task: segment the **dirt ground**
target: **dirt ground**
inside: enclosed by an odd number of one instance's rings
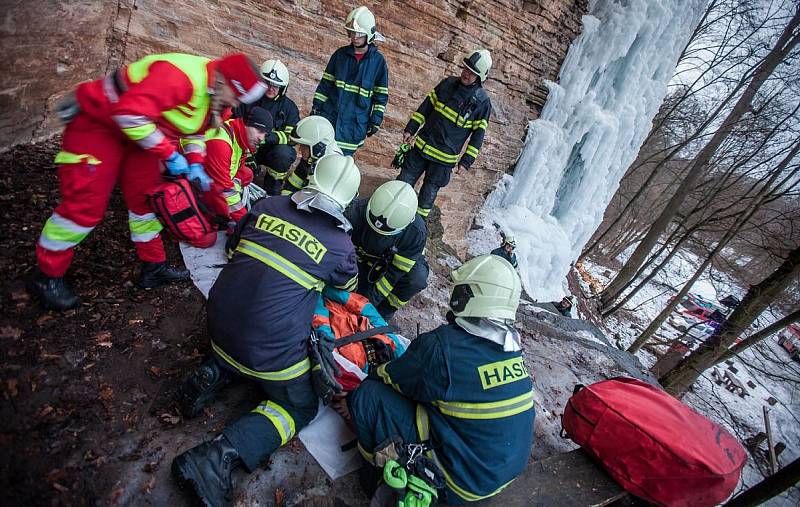
[[[103,222],[79,247],[68,275],[83,302],[79,308],[60,314],[45,311],[24,291],[25,280],[35,267],[34,246],[41,228],[58,197],[58,183],[52,161],[58,147],[58,141],[20,147],[0,155],[0,199],[2,203],[3,234],[0,238],[0,270],[2,311],[0,317],[0,377],[3,385],[0,403],[0,503],[7,505],[78,505],[113,504],[125,489],[117,481],[124,462],[140,458],[138,452],[153,431],[168,431],[181,421],[171,403],[173,386],[188,368],[200,361],[205,340],[203,298],[191,284],[145,291],[134,287],[138,263],[128,236],[126,209],[118,192],[114,195]],[[166,242],[171,262],[181,263],[176,243]],[[152,462],[144,472],[152,473],[169,463]]]

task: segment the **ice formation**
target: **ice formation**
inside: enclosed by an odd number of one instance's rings
[[[546,82],[550,94],[540,119],[530,122],[527,137],[511,182],[500,186],[487,200],[485,214],[504,229],[512,231],[517,241],[517,254],[526,291],[537,300],[559,300],[563,294],[563,283],[570,267],[601,222],[606,208],[627,168],[635,158],[650,128],[678,59],[705,7],[707,0],[595,0],[590,3],[589,14],[584,17],[582,32],[570,48],[560,71],[558,83]]]

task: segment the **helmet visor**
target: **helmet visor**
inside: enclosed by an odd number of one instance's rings
[[[474,294],[471,288],[468,284],[455,285],[452,292],[449,304],[450,308],[455,312],[463,312],[469,302],[474,296]]]

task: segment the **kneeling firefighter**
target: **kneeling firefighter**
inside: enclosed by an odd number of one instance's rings
[[[326,155],[335,154],[343,155],[342,151],[335,140],[334,128],[326,118],[312,115],[305,118],[298,123],[297,127],[290,137],[291,142],[299,146],[301,159],[297,166],[290,176],[284,180],[282,194],[289,195],[305,187],[309,181],[309,176],[313,173],[317,161]]]
[[[532,383],[521,354],[519,336],[513,325],[521,291],[519,278],[513,267],[505,260],[493,255],[484,255],[472,259],[453,272],[451,278],[455,284],[450,301],[449,323],[422,335],[413,341],[404,355],[377,368],[346,400],[356,430],[359,448],[366,460],[384,468],[383,475],[386,483],[397,488],[405,486],[419,498],[426,495],[453,504],[485,499],[498,493],[524,470],[532,448],[534,413]],[[420,487],[419,478],[428,484],[428,488]],[[421,457],[425,473],[419,473]],[[440,471],[444,481],[436,481]]]
[[[360,174],[351,156],[331,155],[321,159],[308,187],[290,197],[278,196],[260,200],[239,223],[227,246],[231,260],[222,270],[209,294],[207,310],[212,359],[191,373],[180,391],[181,409],[188,418],[198,414],[218,390],[237,375],[258,381],[267,398],[250,412],[225,428],[219,436],[176,457],[172,464],[172,472],[178,481],[189,488],[206,505],[227,505],[232,499],[231,470],[240,464],[251,472],[280,446],[285,444],[315,416],[319,404],[312,378],[308,347],[313,313],[321,291],[326,284],[347,290],[355,286],[357,273],[355,252],[348,235],[349,225],[342,212],[356,195],[360,182]]]
[[[410,184],[395,180],[387,182],[378,187],[370,198],[357,200],[345,212],[353,227],[352,240],[357,252],[359,265],[359,281],[357,292],[367,297],[385,319],[390,319],[395,312],[426,287],[429,268],[423,252],[427,241],[428,231],[424,220],[416,214],[417,196]]]

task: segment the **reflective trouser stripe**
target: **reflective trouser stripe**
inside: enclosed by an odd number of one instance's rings
[[[453,417],[465,419],[496,419],[508,417],[530,410],[534,406],[533,393],[534,392],[530,391],[519,396],[505,400],[495,402],[473,403],[446,401],[438,400],[433,403],[442,413]]]
[[[374,461],[374,457],[375,458],[374,454],[367,451],[363,448],[360,442],[357,442],[357,447],[359,451],[364,458],[366,460],[371,464],[375,465]]]
[[[152,240],[159,236],[160,231],[164,228],[154,213],[149,213],[142,215],[137,214],[129,210],[129,226],[132,241],[137,242],[147,242]]]
[[[262,415],[268,419],[274,426],[280,435],[281,441],[281,445],[285,445],[295,434],[295,424],[294,420],[284,408],[271,401],[262,401],[252,412]]]
[[[80,164],[85,163],[91,165],[98,165],[102,163],[99,159],[90,154],[78,154],[61,150],[56,156],[54,160],[54,164]]]
[[[342,142],[337,140],[336,142],[337,144],[341,149],[351,151],[355,151],[364,144],[364,143],[363,139],[361,142],[355,144]]]
[[[442,464],[433,450],[426,451],[426,454],[442,471],[445,476],[445,480],[447,487],[459,496],[466,501],[476,501],[488,498],[497,494],[508,486],[513,480],[507,482],[494,491],[486,495],[480,495],[469,492],[465,490],[456,484],[448,472]],[[416,417],[417,428],[419,435],[420,441],[424,442],[430,439],[430,430],[428,414],[424,406],[417,404]]]
[[[376,287],[378,291],[382,296],[387,297],[394,287],[389,283],[385,276],[382,276],[376,283]]]
[[[396,309],[400,309],[403,306],[408,303],[408,301],[404,301],[399,299],[395,294],[389,293],[386,297],[389,304]]]
[[[326,102],[328,97],[323,94],[318,92],[317,91],[314,95],[314,99],[318,100],[322,102]]]
[[[45,249],[52,251],[62,251],[73,247],[80,243],[94,228],[81,226],[70,220],[54,212],[48,219],[45,224],[39,237],[38,244]]]
[[[297,363],[279,371],[274,371],[260,372],[249,368],[239,363],[228,355],[228,354],[212,340],[211,342],[212,348],[220,357],[244,375],[262,380],[275,381],[288,381],[299,377],[306,373],[310,370],[310,361],[307,357]]]
[[[386,385],[390,385],[393,389],[402,394],[402,392],[398,385],[393,382],[389,374],[386,370],[387,363],[380,365],[376,370],[377,375],[378,375]]]
[[[410,119],[418,123],[420,127],[425,123],[425,118],[422,114],[418,112],[413,112]]]
[[[424,218],[428,216],[430,214],[431,210],[432,209],[418,207],[417,210],[417,214]]]
[[[315,290],[321,292],[324,286],[324,282],[303,270],[287,259],[269,249],[250,241],[242,239],[235,250],[252,257],[260,261],[291,279],[303,287],[309,290]]]

